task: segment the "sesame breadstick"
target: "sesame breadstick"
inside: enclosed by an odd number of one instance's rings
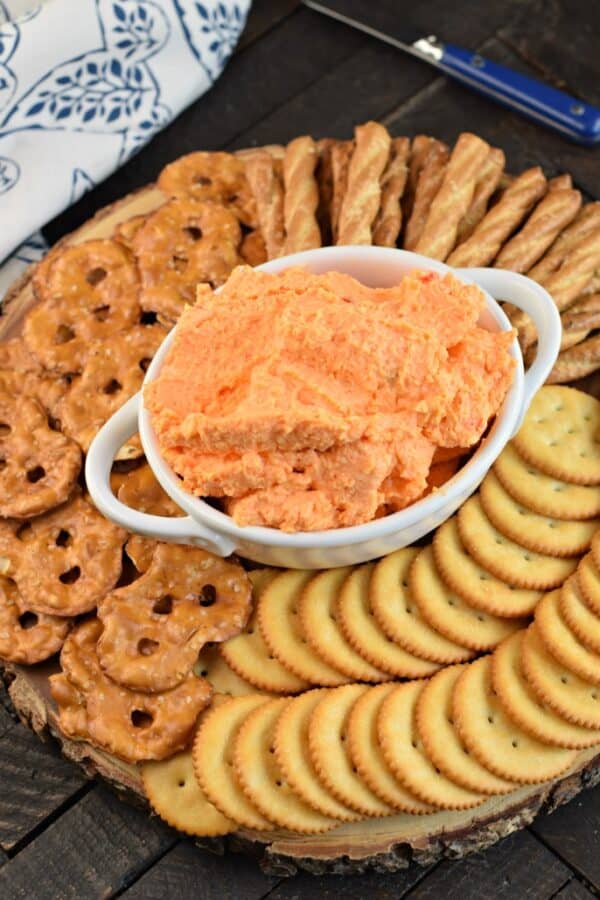
[[[563,173],[562,175],[556,176],[548,181],[548,191],[572,189],[573,185],[571,175],[567,173]]]
[[[497,204],[492,207],[475,229],[470,238],[456,248],[447,259],[448,264],[455,266],[486,266],[495,258],[504,242],[520,223],[537,201],[542,197],[546,190],[546,180],[540,167],[534,167],[524,172],[507,187]]]
[[[416,252],[443,261],[455,245],[459,222],[466,213],[472,200],[478,176],[490,149],[487,143],[475,135],[467,132],[460,134],[450,157],[441,186],[433,201],[420,238],[415,248]]]
[[[575,331],[581,329],[594,329],[600,327],[600,293],[596,293],[585,297],[579,300],[561,315],[563,332]]]
[[[531,269],[527,272],[528,276],[540,282],[558,268],[569,251],[579,240],[592,232],[600,226],[600,202],[593,202],[582,207],[572,224],[560,234],[543,258]]]
[[[600,365],[600,335],[595,335],[560,353],[555,365],[547,379],[547,383],[560,383],[569,382],[586,376],[597,370]]]
[[[444,176],[449,156],[449,151],[446,145],[441,142],[433,141],[428,148],[427,154],[419,173],[411,213],[406,225],[403,246],[409,250],[414,250],[421,236],[433,199],[440,189]]]
[[[457,243],[461,243],[471,235],[475,228],[483,218],[487,210],[489,200],[498,187],[502,176],[505,163],[505,155],[503,151],[497,148],[491,148],[479,174],[471,202],[467,211],[459,223],[457,231]]]
[[[380,206],[381,196],[380,180],[387,163],[390,151],[391,141],[390,135],[385,127],[375,122],[368,122],[355,128],[355,145],[348,171],[347,189],[340,212],[337,241],[339,245],[372,243],[372,226]]]
[[[408,159],[410,143],[409,139],[405,137],[392,139],[390,158],[381,180],[381,204],[373,226],[373,244],[381,246],[395,246],[401,228],[402,218],[401,200],[406,184],[408,169]]]
[[[318,159],[316,171],[316,175],[319,197],[319,202],[317,210],[317,220],[320,228],[323,245],[328,245],[332,243],[332,239],[330,213],[333,195],[333,176],[331,156],[335,141],[329,137],[317,141],[317,149]]]
[[[283,188],[278,171],[278,163],[268,151],[261,150],[248,157],[245,163],[246,176],[256,201],[258,218],[267,250],[268,260],[280,256],[284,241]]]
[[[319,196],[316,179],[314,174],[317,162],[317,150],[314,140],[309,136],[301,136],[288,143],[283,163],[284,197],[284,217],[285,237],[283,253],[285,255],[321,246],[321,236],[316,218]]]
[[[407,181],[402,201],[402,210],[403,220],[407,222],[412,214],[416,190],[420,174],[429,152],[432,145],[439,143],[434,138],[421,134],[414,137],[411,143],[408,167]]]
[[[337,242],[338,229],[340,212],[347,188],[349,166],[354,146],[353,141],[335,142],[331,150],[332,188],[331,210],[330,215],[332,236],[333,242]]]

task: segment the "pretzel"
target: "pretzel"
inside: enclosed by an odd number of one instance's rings
[[[174,323],[185,305],[194,301],[196,284],[206,282],[213,288],[223,284],[231,271],[239,263],[238,250],[241,240],[240,226],[235,216],[225,208],[210,202],[200,202],[188,197],[171,199],[150,215],[131,241],[139,266],[142,287],[140,302],[143,310],[156,313],[165,323]]]
[[[27,346],[22,338],[16,337],[0,343],[0,369],[5,370],[17,371],[21,373],[37,373],[41,372],[41,367],[38,361],[30,352]]]
[[[239,565],[218,558],[200,549],[178,545],[157,544],[150,567],[136,582],[112,593],[101,601],[98,614],[105,628],[98,645],[98,653],[103,670],[114,680],[133,689],[152,692],[163,690],[180,683],[190,672],[203,645],[209,641],[220,642],[239,633],[245,624],[250,612],[251,598],[251,583]]]
[[[284,217],[285,237],[283,251],[285,255],[321,246],[321,236],[316,217],[319,200],[319,196],[315,172],[318,157],[314,140],[308,136],[301,136],[287,144],[283,165],[284,197]]]
[[[121,573],[121,551],[125,538],[125,532],[102,516],[87,500],[76,494],[69,501],[53,511],[24,522],[0,522],[0,554],[8,560],[7,575],[15,580],[24,610],[58,616],[75,616],[93,609],[104,595],[113,588]]]
[[[36,399],[48,414],[48,423],[53,430],[58,430],[59,406],[69,387],[71,380],[68,376],[61,376],[43,375],[36,372],[24,372],[13,369],[0,369],[0,391],[8,394],[12,397],[23,396]]]
[[[489,145],[476,135],[466,132],[460,134],[449,159],[439,191],[434,197],[419,239],[414,250],[435,259],[444,260],[455,245],[459,222],[467,212],[473,197],[476,182],[490,149]]]
[[[419,169],[417,181],[415,186],[411,212],[406,224],[404,238],[404,248],[411,250],[415,248],[422,233],[433,199],[438,192],[443,180],[449,155],[449,151],[446,145],[439,141],[433,139],[428,145],[421,165]]]
[[[504,242],[520,223],[534,205],[546,193],[546,180],[540,167],[534,167],[524,172],[505,189],[500,199],[487,213],[468,239],[458,246],[445,261],[450,265],[458,267],[486,266],[494,259]]]
[[[157,181],[158,188],[169,197],[184,198],[190,197],[198,201],[213,201],[226,207],[247,227],[254,228],[258,225],[256,204],[246,177],[243,159],[238,156],[224,152],[195,152],[183,156],[166,166],[161,172]]]
[[[505,155],[503,151],[497,148],[491,148],[479,172],[472,199],[466,212],[458,224],[456,241],[458,245],[468,238],[485,215],[488,207],[488,202],[500,184],[505,163]]]
[[[337,242],[340,212],[347,188],[349,166],[355,144],[351,141],[335,142],[331,149],[332,190],[331,194],[330,217],[332,241]]]
[[[395,246],[402,224],[402,211],[401,200],[405,189],[408,172],[408,160],[410,145],[409,139],[405,137],[392,139],[390,158],[381,180],[381,198],[380,207],[373,226],[373,244],[380,246]]]
[[[120,223],[116,226],[113,234],[113,238],[126,246],[131,251],[133,251],[133,240],[140,229],[148,219],[149,213],[145,213],[134,216]]]
[[[575,245],[595,231],[600,227],[600,201],[583,205],[574,220],[556,239],[543,258],[533,267],[527,273],[529,277],[540,282],[545,279],[560,266],[568,253]]]
[[[127,506],[144,513],[160,516],[181,516],[186,515],[161,487],[149,465],[145,462],[122,477],[117,493],[118,499]]]
[[[60,729],[66,736],[72,739],[78,739],[89,740],[89,731],[87,725],[87,716],[83,694],[75,688],[63,673],[50,675],[48,680],[51,694],[58,708]]]
[[[158,324],[145,326],[137,325],[116,334],[108,340],[98,342],[91,348],[80,377],[75,380],[59,405],[58,414],[64,432],[81,446],[86,452],[99,429],[123,403],[140,389],[148,365],[166,335],[165,329]]]
[[[0,389],[0,515],[22,519],[48,511],[67,499],[77,480],[81,466],[81,453],[78,446],[66,436],[50,428],[47,417],[39,402],[31,397],[14,395]]]
[[[23,606],[17,602],[18,590],[14,582],[9,579],[0,577],[0,658],[18,664],[30,665],[43,661],[59,651],[69,631],[71,623],[69,619],[23,611]]]
[[[268,259],[273,259],[280,255],[283,247],[284,239],[284,201],[283,188],[279,174],[280,166],[271,154],[266,150],[259,150],[248,156],[245,162],[245,173],[256,202],[257,216],[265,243]]]
[[[355,128],[355,144],[348,170],[347,185],[339,215],[338,232],[336,243],[340,245],[353,244],[372,244],[372,226],[380,206],[381,196],[380,180],[388,161],[391,144],[391,138],[386,128],[377,122],[368,122]]]
[[[139,277],[132,255],[124,246],[116,241],[107,239],[90,241],[65,247],[53,253],[34,272],[32,281],[35,293],[41,302],[29,312],[25,320],[23,335],[28,349],[47,369],[64,374],[80,373],[93,341],[110,337],[116,332],[136,323],[140,317],[139,294]]]
[[[141,536],[133,533],[128,539],[125,545],[125,551],[127,556],[132,563],[139,574],[145,573],[150,567],[157,544],[155,540]]]
[[[569,382],[582,378],[598,369],[600,365],[600,334],[597,334],[561,352],[547,380],[548,384]]]
[[[254,267],[262,264],[268,260],[265,242],[261,231],[257,229],[250,232],[243,237],[239,252],[242,260],[247,264]]]

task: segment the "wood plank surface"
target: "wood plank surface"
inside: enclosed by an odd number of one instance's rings
[[[600,788],[597,787],[580,795],[571,802],[549,816],[544,816],[537,818],[531,827],[533,832],[548,848],[561,857],[575,872],[600,891]]]

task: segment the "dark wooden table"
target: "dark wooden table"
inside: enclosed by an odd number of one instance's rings
[[[103,785],[90,781],[16,721],[5,695],[0,710],[0,898],[59,898],[211,898],[348,898],[512,898],[579,900],[600,892],[600,788],[583,793],[574,802],[482,853],[460,861],[445,861],[428,869],[413,867],[397,874],[313,877],[304,873],[288,879],[264,876],[253,861],[235,853],[221,858],[200,849],[149,815],[120,801]],[[297,0],[256,0],[238,50],[212,91],[187,110],[131,162],[45,228],[51,242],[88,219],[97,209],[153,179],[163,164],[194,149],[230,149],[266,142],[281,142],[301,133],[349,137],[355,123],[374,117],[386,123],[393,134],[430,133],[451,142],[462,129],[474,130],[506,151],[509,170],[540,163],[550,174],[568,170],[587,195],[600,197],[600,150],[583,149],[526,122],[437,75],[427,66],[300,6]],[[600,106],[600,5],[594,0],[420,0],[412,5],[390,0],[361,0],[389,10],[390,15],[406,15],[423,28],[550,82]]]

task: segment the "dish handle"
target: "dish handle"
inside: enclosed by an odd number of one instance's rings
[[[112,492],[110,477],[113,460],[119,448],[136,432],[141,396],[139,392],[125,403],[103,426],[93,441],[86,458],[85,474],[88,490],[95,505],[106,517],[130,531],[149,537],[168,542],[195,545],[222,557],[229,556],[235,549],[235,542],[205,527],[190,516],[180,517],[167,517],[147,514],[133,509],[120,502]]]
[[[553,367],[560,350],[562,327],[559,312],[550,294],[542,287],[530,278],[507,270],[487,268],[467,268],[455,270],[458,277],[464,276],[477,284],[495,299],[510,302],[530,316],[536,328],[538,337],[535,357],[524,377],[524,394],[523,405],[513,435],[518,431],[535,393],[541,388]]]

